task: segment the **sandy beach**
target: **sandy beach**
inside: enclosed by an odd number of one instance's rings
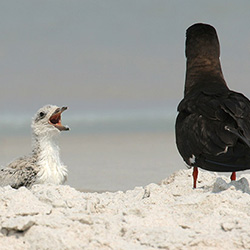
[[[137,250],[170,249],[250,249],[249,220],[250,192],[249,187],[250,175],[240,176],[239,180],[231,183],[228,178],[224,176],[220,177],[214,173],[200,171],[198,187],[196,190],[192,189],[191,170],[179,170],[164,180],[160,185],[152,183],[144,187],[137,187],[132,190],[112,192],[96,193],[80,192],[67,185],[56,186],[52,185],[35,185],[29,190],[23,187],[17,190],[7,187],[0,188],[0,218],[1,222],[0,241],[1,249],[61,249],[133,249]]]
[[[51,249],[55,250],[68,249],[105,249],[122,250],[133,249],[137,250],[174,249],[250,249],[249,221],[250,191],[249,186],[250,176],[249,171],[237,173],[237,182],[230,182],[229,174],[218,174],[200,170],[197,190],[192,189],[192,170],[187,169],[176,149],[174,133],[158,133],[129,133],[65,135],[60,137],[59,143],[61,150],[62,160],[68,165],[69,173],[69,179],[66,185],[35,185],[30,190],[23,187],[17,190],[13,189],[9,186],[0,188],[0,249]],[[30,152],[30,136],[1,136],[1,164],[3,165],[17,156],[26,154]]]

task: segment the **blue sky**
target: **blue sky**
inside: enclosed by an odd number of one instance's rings
[[[72,111],[81,111],[121,108],[127,109],[163,107],[170,105],[174,107],[182,97],[185,72],[184,44],[186,28],[196,22],[203,22],[211,24],[216,28],[220,39],[222,67],[226,81],[230,87],[250,97],[250,33],[249,29],[250,19],[249,11],[250,7],[250,1],[198,1],[122,0],[77,1],[59,0],[26,0],[22,1],[0,1],[0,87],[0,113],[30,112],[34,113],[40,106],[49,103],[60,105],[68,105]]]

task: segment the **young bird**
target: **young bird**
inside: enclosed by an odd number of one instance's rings
[[[4,186],[9,185],[14,188],[18,188],[22,186],[29,187],[35,184],[53,183],[54,184],[62,184],[66,181],[67,175],[67,167],[61,163],[59,155],[59,148],[56,143],[56,137],[60,132],[69,130],[69,127],[61,125],[61,113],[67,109],[67,107],[60,108],[53,105],[46,105],[37,111],[31,123],[33,140],[32,143],[32,154],[29,156],[20,157],[12,162],[5,168],[0,170],[0,186]]]

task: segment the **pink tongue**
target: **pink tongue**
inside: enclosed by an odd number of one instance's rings
[[[56,124],[61,124],[60,117],[60,113],[56,114],[52,116],[51,115],[50,121],[51,123]]]

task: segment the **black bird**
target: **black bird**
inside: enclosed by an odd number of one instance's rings
[[[193,176],[194,182],[193,187],[196,188],[196,183],[198,175],[198,167],[209,171],[222,172],[232,172],[231,180],[235,180],[236,176],[235,172],[243,170],[250,169],[250,100],[242,94],[230,90],[225,82],[221,68],[220,59],[220,47],[219,42],[215,28],[207,24],[198,23],[189,27],[186,32],[186,74],[184,96],[183,100],[178,105],[178,114],[175,127],[176,133],[176,142],[179,152],[187,164],[193,168]]]

